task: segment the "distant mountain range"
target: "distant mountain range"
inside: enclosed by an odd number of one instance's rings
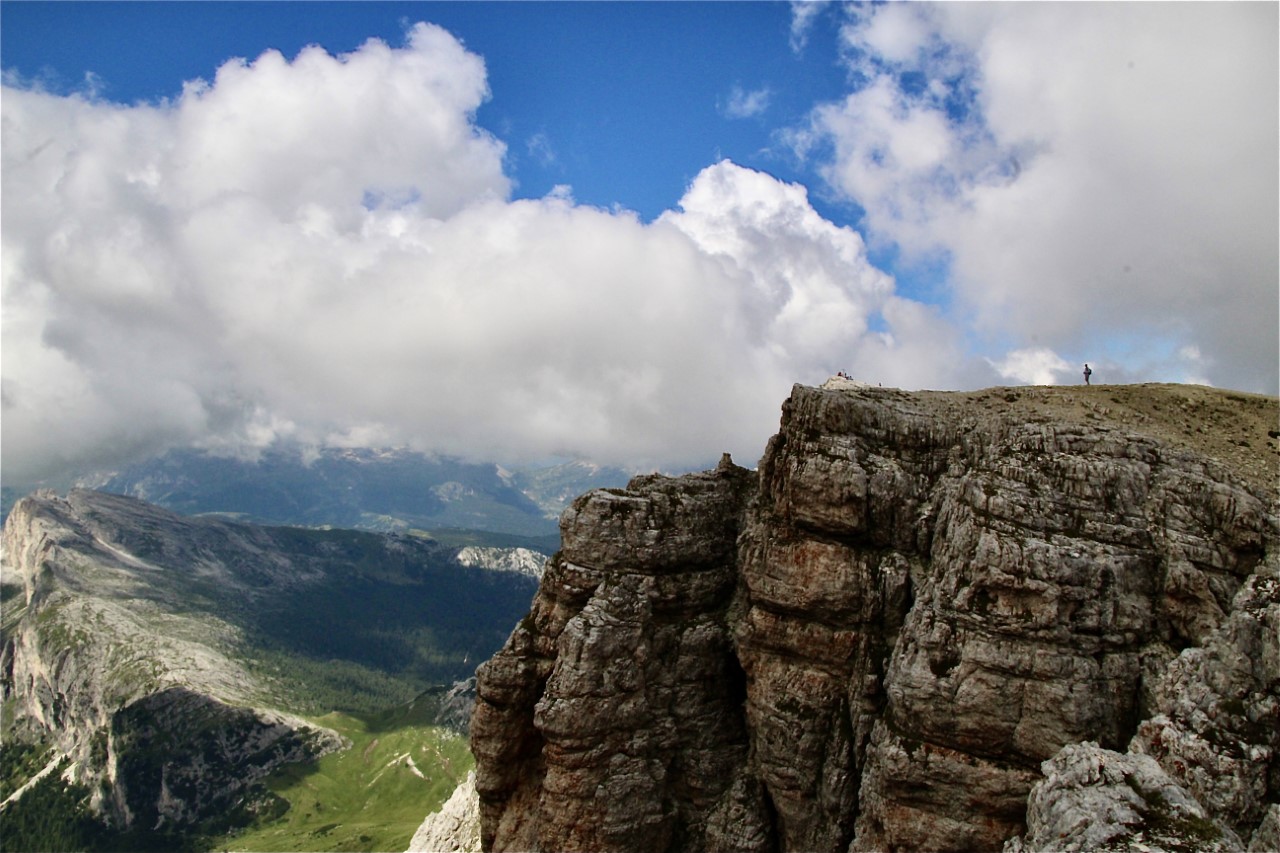
[[[326,448],[318,451],[286,446],[268,449],[255,461],[180,449],[117,471],[83,476],[74,485],[132,496],[186,515],[220,513],[252,522],[316,527],[325,526],[381,531],[475,530],[518,537],[512,541],[483,543],[527,546],[551,554],[558,545],[557,517],[570,500],[592,488],[624,486],[632,474],[622,470],[579,462],[513,469],[402,450]],[[6,483],[4,510],[28,491]]]

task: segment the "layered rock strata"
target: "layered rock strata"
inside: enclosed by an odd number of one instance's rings
[[[254,589],[262,596],[293,588],[309,576],[307,569],[283,558],[262,529],[180,517],[129,498],[77,490],[63,498],[49,493],[23,498],[5,522],[3,566],[7,581],[19,578],[25,593],[14,619],[6,618],[5,668],[2,680],[19,726],[52,743],[58,756],[71,759],[70,776],[92,788],[94,808],[117,827],[170,831],[225,812],[251,785],[279,765],[318,757],[347,745],[337,733],[259,705],[270,696],[270,686],[243,666],[239,629],[201,606],[209,600],[235,601]]]
[[[754,480],[748,472],[726,462],[713,472],[677,479],[638,477],[630,489],[593,491],[573,504],[562,516],[562,549],[546,568],[532,611],[514,631],[504,651],[480,668],[477,705],[471,724],[485,847],[520,849],[676,849],[694,844],[706,833],[706,818],[747,756],[748,738],[741,712],[745,681],[735,659],[726,611],[735,592],[737,520]]]
[[[1280,412],[1274,399],[1168,386],[1076,389],[1005,389],[967,394],[919,393],[864,387],[823,390],[797,386],[783,408],[782,425],[754,473],[724,462],[714,471],[679,478],[639,477],[625,490],[589,492],[562,516],[563,550],[550,562],[532,609],[502,651],[480,669],[472,733],[485,850],[997,850],[1028,831],[1028,796],[1063,748],[1084,743],[1118,755],[1130,750],[1157,764],[1229,850],[1264,831],[1280,797],[1279,523],[1276,510],[1277,455],[1266,433]],[[1246,434],[1205,434],[1210,415]]]

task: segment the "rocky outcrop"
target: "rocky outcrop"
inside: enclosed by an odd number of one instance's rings
[[[479,803],[475,787],[475,775],[473,771],[460,783],[451,796],[438,811],[428,816],[415,833],[408,848],[408,853],[480,853],[480,823],[478,809]]]
[[[1036,850],[1039,829],[1028,830],[1028,797],[1065,747],[1086,743],[1150,769],[1149,756],[1226,845],[1251,843],[1280,799],[1280,670],[1275,589],[1280,580],[1280,525],[1276,511],[1277,454],[1268,436],[1280,412],[1274,399],[1171,386],[1073,389],[1003,389],[965,394],[915,393],[853,385],[828,390],[796,386],[756,473],[723,462],[717,470],[681,478],[639,477],[625,490],[589,492],[562,516],[563,550],[550,561],[532,608],[500,653],[480,668],[472,730],[485,850],[998,850],[1012,838]],[[1039,826],[1054,826],[1052,796],[1036,804]],[[1070,788],[1070,773],[1049,790]]]
[[[468,734],[468,729],[476,698],[476,679],[474,677],[461,681],[455,682],[439,701],[439,707],[433,719],[434,724],[448,728],[464,736]]]
[[[743,675],[734,658],[726,614],[734,593],[737,520],[754,478],[727,461],[711,473],[680,478],[638,477],[628,490],[598,490],[576,501],[561,518],[563,548],[547,567],[532,611],[515,630],[504,651],[480,668],[477,706],[471,722],[486,849],[496,842],[513,849],[663,849],[687,846],[705,833],[708,816],[746,757],[748,742],[740,711],[744,693]],[[613,804],[627,802],[625,817]]]
[[[471,567],[478,567],[496,571],[513,572],[540,579],[546,559],[545,554],[522,547],[509,548],[477,546],[466,546],[459,549],[455,558],[460,565]]]
[[[180,686],[141,697],[112,716],[108,738],[113,813],[124,817],[123,824],[158,829],[181,828],[229,810],[248,788],[281,764],[306,761],[348,745],[333,731],[312,726],[297,718],[267,710],[230,706],[211,697]]]
[[[1141,723],[1129,749],[1153,757],[1211,812],[1242,837],[1248,838],[1280,800],[1280,632],[1280,579],[1274,571],[1252,573],[1243,583],[1221,625],[1202,647],[1187,648],[1152,681],[1150,709],[1155,714]]]
[[[1100,850],[1141,850],[1150,853],[1193,851],[1200,853],[1233,853],[1245,850],[1236,836],[1212,822],[1203,806],[1165,772],[1155,760],[1141,754],[1120,754],[1100,748],[1094,742],[1067,746],[1043,766],[1045,778],[1033,787],[1027,808],[1027,836],[1013,839],[1004,848],[1004,853],[1087,853]]]

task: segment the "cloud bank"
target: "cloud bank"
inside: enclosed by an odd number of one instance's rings
[[[793,148],[818,166],[835,191],[864,208],[868,239],[949,269],[948,316],[967,328],[978,347],[1022,351],[1022,359],[998,357],[1005,377],[1069,378],[1080,359],[1108,364],[1108,377],[1200,381],[1275,394],[1278,388],[1277,313],[1280,72],[1275,4],[938,4],[889,4],[844,9],[840,40],[852,83],[847,98],[815,107],[808,123],[788,134]],[[813,9],[804,7],[796,17],[796,27],[812,26]]]
[[[1177,380],[1277,393],[1279,82],[1275,4],[888,4],[854,8],[798,3],[791,35],[796,52],[819,23],[837,19],[850,90],[780,137],[820,173],[830,192],[864,210],[860,233],[819,216],[803,187],[723,160],[695,175],[678,204],[654,221],[576,203],[567,185],[540,199],[513,200],[504,144],[475,123],[489,90],[484,62],[441,28],[418,23],[398,47],[374,40],[341,57],[310,47],[291,59],[274,52],[223,64],[212,81],[191,81],[172,102],[126,106],[7,81],[3,91],[0,364],[3,480],[14,485],[126,461],[182,445],[246,454],[282,439],[309,445],[395,445],[511,464],[560,455],[625,466],[672,468],[709,464],[724,450],[750,465],[778,425],[778,407],[793,382],[817,383],[840,368],[863,380],[904,387],[965,388],[1012,382],[1077,382],[1085,360],[1099,382]],[[897,270],[941,270],[931,284],[892,279],[867,258],[870,247],[898,257]],[[772,89],[736,92],[727,110],[760,120]],[[528,140],[529,151],[555,157],[549,136]]]
[[[191,82],[174,102],[127,106],[6,85],[3,100],[3,472],[7,482],[22,483],[188,444],[242,453],[283,438],[310,444],[402,445],[477,459],[521,461],[561,454],[647,468],[705,464],[725,449],[752,464],[777,424],[779,404],[794,381],[818,382],[837,369],[858,367],[887,383],[956,382],[961,344],[929,309],[895,295],[892,280],[868,262],[861,236],[818,216],[802,188],[724,161],[697,175],[679,206],[648,225],[629,213],[577,205],[566,187],[543,199],[511,201],[502,143],[475,125],[474,112],[487,96],[484,63],[440,28],[419,23],[399,48],[375,40],[342,57],[310,47],[291,60],[273,52],[223,65],[212,82]]]

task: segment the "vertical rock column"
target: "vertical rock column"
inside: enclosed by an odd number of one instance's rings
[[[762,462],[760,496],[751,509],[740,542],[740,564],[746,607],[735,633],[748,683],[747,710],[752,749],[750,770],[763,788],[762,809],[772,813],[778,850],[845,851],[854,837],[860,784],[872,727],[884,710],[884,668],[910,604],[912,577],[923,570],[917,552],[922,507],[932,469],[946,465],[945,448],[937,459],[933,449],[946,441],[923,440],[900,452],[891,445],[925,424],[900,417],[892,405],[896,398],[877,395],[890,406],[851,405],[842,394],[804,393],[798,388],[784,408],[782,430],[771,442]]]
[[[478,670],[478,699],[471,726],[481,804],[482,844],[486,850],[653,850],[701,848],[707,817],[746,757],[746,734],[742,719],[743,684],[724,617],[736,586],[735,555],[739,516],[756,477],[725,459],[715,471],[675,478],[639,477],[625,490],[599,490],[580,497],[561,517],[563,550],[550,562],[528,617],[515,629],[505,648]]]

